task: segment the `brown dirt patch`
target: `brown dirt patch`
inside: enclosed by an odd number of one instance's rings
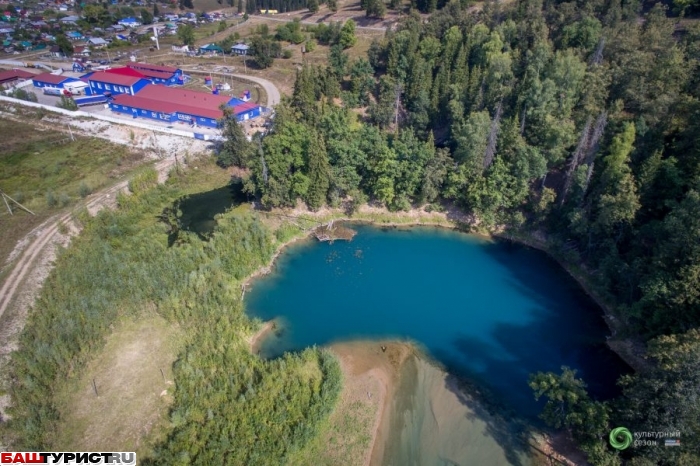
[[[156,315],[139,320],[121,323],[107,339],[104,347],[94,359],[84,368],[79,379],[69,382],[58,399],[62,418],[53,446],[60,451],[135,451],[142,453],[152,444],[148,439],[153,426],[167,424],[167,409],[172,401],[173,382],[172,365],[176,358],[180,341],[178,329]],[[93,379],[97,390],[96,396]]]

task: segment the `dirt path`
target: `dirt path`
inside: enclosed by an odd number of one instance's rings
[[[62,227],[77,233],[77,227],[72,224],[72,215],[77,208],[72,211],[50,219],[37,228],[41,231],[36,237],[26,248],[0,289],[0,318],[12,301],[18,288],[29,271],[37,258],[45,247]],[[105,206],[114,206],[117,193],[127,188],[129,180],[125,180],[90,197],[88,202],[79,206],[87,208],[92,216]],[[166,174],[175,162],[171,157],[155,163],[155,167],[159,174]]]

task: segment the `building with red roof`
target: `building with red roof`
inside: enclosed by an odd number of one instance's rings
[[[79,79],[72,77],[61,75],[57,75],[49,73],[42,73],[32,77],[32,80],[35,87],[42,88],[48,87],[57,88],[62,88],[65,83],[70,82],[74,82],[79,81]]]
[[[163,84],[168,86],[182,84],[184,83],[184,76],[181,69],[168,66],[156,65],[145,63],[127,63],[127,67],[141,73],[151,80],[155,84]]]
[[[222,105],[232,107],[234,116],[240,121],[250,119],[260,115],[263,108],[253,102],[243,103],[235,98],[187,89],[175,88],[152,84],[146,86],[135,95],[117,94],[109,105],[112,111],[131,115],[135,118],[145,118],[168,122],[181,122],[189,124],[210,127],[217,127],[217,120],[223,117]]]
[[[35,74],[23,70],[15,69],[10,70],[4,70],[0,71],[0,87],[8,88],[21,81],[32,78]]]
[[[112,95],[125,94],[133,95],[151,83],[149,80],[143,77],[126,75],[118,73],[103,71],[97,71],[84,76],[88,81],[92,95],[98,95],[108,93]]]
[[[110,68],[103,71],[109,73],[118,74],[126,76],[138,77],[140,78],[147,79],[147,76],[140,72],[131,68],[124,66],[126,67]]]

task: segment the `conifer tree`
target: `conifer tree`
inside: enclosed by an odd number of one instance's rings
[[[307,153],[307,162],[309,182],[309,187],[306,196],[306,201],[308,205],[312,210],[316,210],[325,204],[326,199],[330,185],[331,170],[324,141],[316,131],[312,131],[309,135],[309,139]]]
[[[234,116],[231,108],[227,106],[222,106],[223,116],[218,123],[222,133],[224,140],[217,155],[217,162],[220,166],[225,167],[236,166],[244,168],[248,166],[253,150],[251,143],[247,140],[246,136],[241,126]]]

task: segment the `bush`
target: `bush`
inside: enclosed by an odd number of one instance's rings
[[[129,189],[132,193],[137,195],[145,192],[157,185],[158,177],[157,170],[150,168],[130,180],[128,185]]]
[[[79,194],[81,198],[84,198],[91,194],[91,189],[85,182],[81,182],[80,186],[79,187]]]
[[[24,89],[17,89],[12,92],[8,95],[21,100],[33,102],[38,102],[38,99],[35,93],[23,90]]]
[[[282,52],[282,58],[287,59],[288,59],[292,58],[293,54],[292,50],[286,49]]]
[[[78,106],[75,102],[72,97],[67,97],[69,96],[62,95],[59,102],[56,105],[57,107],[65,109],[65,110],[76,111],[78,110]]]
[[[310,39],[306,41],[305,46],[305,50],[308,54],[308,52],[312,52],[316,49],[317,43],[318,42],[314,39]]]
[[[56,207],[58,203],[58,201],[55,196],[53,192],[49,190],[48,192],[47,190],[46,196],[47,206],[50,208]]]
[[[71,202],[71,197],[67,194],[62,192],[59,196],[59,202],[61,206],[61,207],[65,207],[69,205]]]

